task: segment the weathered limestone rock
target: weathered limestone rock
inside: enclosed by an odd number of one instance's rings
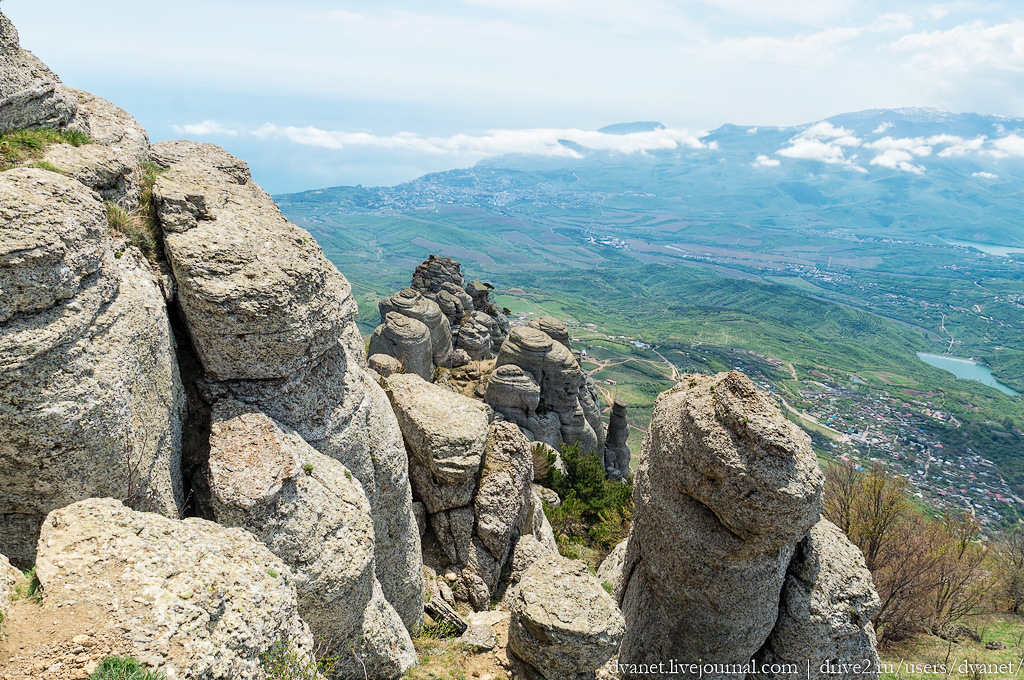
[[[426,261],[417,266],[413,276],[411,288],[424,294],[436,294],[442,289],[442,285],[447,282],[453,283],[461,289],[464,284],[464,278],[461,272],[461,263],[449,257],[440,257],[432,253]]]
[[[434,374],[434,367],[430,332],[426,325],[412,317],[389,311],[384,318],[384,322],[376,328],[371,337],[368,350],[371,355],[387,355],[397,359],[407,372],[416,374],[428,381],[432,381]]]
[[[51,513],[42,527],[36,573],[43,588],[47,606],[57,607],[72,602],[93,607],[118,627],[130,632],[131,655],[145,664],[166,670],[183,679],[255,679],[264,677],[259,657],[280,643],[307,659],[314,641],[300,617],[292,572],[248,531],[227,528],[200,519],[172,520],[155,514],[134,512],[113,499],[88,499]]]
[[[464,350],[471,360],[479,361],[494,357],[491,346],[491,334],[489,326],[481,321],[481,319],[491,319],[481,312],[475,312],[463,317],[459,329],[457,343],[458,348]]]
[[[634,520],[618,596],[628,625],[620,654],[620,664],[640,664],[655,659],[701,659],[706,663],[739,663],[748,661],[767,639],[779,614],[779,596],[795,546],[819,518],[823,479],[806,434],[784,417],[776,404],[739,371],[715,376],[686,376],[678,387],[659,396],[634,483]]]
[[[629,476],[631,455],[627,442],[629,433],[627,419],[627,403],[620,397],[614,400],[610,418],[607,437],[605,445],[605,467],[611,477],[624,479]]]
[[[376,572],[385,596],[410,630],[420,624],[423,600],[422,561],[408,480],[408,462],[397,421],[384,393],[366,366],[365,347],[354,322],[356,307],[348,282],[327,259],[309,234],[285,221],[268,195],[251,181],[247,166],[216,146],[189,142],[171,142],[152,146],[154,160],[167,168],[154,187],[160,219],[186,322],[209,380],[204,384],[209,400],[231,397],[255,406],[281,424],[291,428],[319,452],[342,463],[359,480],[370,503],[374,523]]]
[[[605,558],[600,565],[597,571],[597,577],[602,584],[609,583],[612,588],[612,592],[616,592],[620,590],[628,544],[628,538],[620,542]]]
[[[154,192],[158,215],[165,234],[165,247],[178,289],[178,297],[192,341],[208,375],[217,380],[282,378],[310,364],[330,350],[356,315],[356,306],[347,281],[327,259],[308,233],[285,220],[269,196],[248,178],[248,168],[213,145],[193,142],[162,142],[153,146],[153,159],[169,168],[155,181]]]
[[[758,656],[759,664],[796,664],[803,668],[809,663],[812,680],[823,680],[836,677],[836,673],[821,672],[824,664],[850,669],[859,664],[862,672],[845,671],[844,677],[878,678],[880,665],[872,620],[880,604],[861,553],[836,526],[822,518],[799,545],[788,570],[781,597],[779,617],[768,640]]]
[[[598,405],[589,391],[586,377],[576,359],[565,344],[556,341],[539,329],[528,326],[514,328],[502,346],[497,359],[494,376],[499,376],[496,394],[484,398],[503,408],[502,414],[528,431],[531,438],[556,446],[560,441],[579,442],[583,450],[603,454],[604,439]],[[532,403],[532,390],[521,375],[509,369],[499,371],[504,365],[516,365],[531,377],[540,390],[539,404],[543,404],[545,412],[538,406],[533,413],[520,407]],[[558,420],[558,432],[552,432],[549,424],[544,422],[553,412]],[[514,398],[508,393],[522,392],[518,407]]]
[[[386,354],[371,354],[368,359],[368,367],[382,377],[386,377],[395,373],[400,373],[405,370],[403,365],[398,359]]]
[[[523,427],[528,427],[528,418],[536,413],[541,397],[541,390],[532,374],[516,364],[504,364],[496,367],[488,381],[484,400],[505,418]]]
[[[425,297],[411,288],[407,288],[381,300],[378,304],[382,320],[390,313],[398,313],[422,322],[429,330],[431,341],[431,350],[434,362],[438,366],[448,366],[453,349],[451,328],[447,319],[436,302]]]
[[[417,660],[411,640],[394,608],[385,600],[374,570],[374,538],[370,507],[360,484],[342,464],[315,451],[296,432],[283,428],[255,408],[233,400],[223,400],[213,408],[210,447],[207,506],[210,518],[222,525],[244,528],[251,532],[293,571],[300,613],[314,637],[328,646],[327,653],[339,661],[332,675],[340,677],[358,677],[363,667],[375,678],[397,678]]]
[[[67,88],[77,103],[77,112],[70,126],[89,134],[92,143],[76,147],[65,144],[50,146],[42,159],[98,192],[103,200],[119,202],[127,210],[134,210],[138,205],[140,194],[140,165],[149,160],[149,142],[147,134],[131,115],[107,101],[83,91]]]
[[[40,523],[51,510],[93,496],[113,496],[170,516],[177,516],[183,502],[180,457],[181,425],[184,403],[164,297],[152,272],[131,250],[112,252],[103,205],[89,189],[70,178],[38,169],[18,169],[0,173],[0,408],[0,479],[5,480],[0,500],[0,550],[20,566],[32,565]]]
[[[17,30],[5,15],[0,12],[0,133],[20,128],[46,126],[56,128],[64,127],[73,117],[76,110],[75,97],[61,85],[58,77],[29,51],[21,49]]]
[[[533,468],[529,442],[515,426],[510,423],[499,422],[491,426],[479,489],[474,500],[474,513],[477,522],[476,533],[480,540],[496,560],[503,563],[509,556],[515,539],[522,532],[531,509]]]
[[[488,436],[488,414],[485,406],[480,402],[432,385],[415,374],[394,374],[385,379],[386,390],[396,414],[409,453],[410,477],[415,496],[424,502],[431,516],[443,511],[470,505],[477,487],[477,480]]]
[[[539,330],[545,333],[552,339],[561,344],[571,352],[570,335],[568,330],[563,322],[550,316],[539,316],[530,320],[528,326]]]
[[[602,666],[615,654],[624,633],[625,623],[615,603],[582,562],[569,560],[557,555],[551,555],[537,561],[527,569],[510,595],[509,651],[548,680],[578,680],[595,677],[595,671]]]
[[[0,635],[3,635],[4,627],[4,623],[9,621],[10,609],[11,601],[14,594],[16,585],[21,577],[20,571],[11,565],[7,557],[0,553]]]

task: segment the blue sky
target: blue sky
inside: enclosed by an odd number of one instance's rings
[[[23,46],[34,51],[69,84],[96,92],[134,113],[155,140],[184,137],[216,142],[249,161],[258,180],[274,193],[341,184],[391,184],[431,171],[469,165],[485,156],[517,150],[552,153],[552,140],[564,137],[598,145],[619,143],[591,133],[600,126],[622,121],[659,120],[670,132],[644,143],[689,145],[703,132],[725,123],[748,125],[791,125],[867,108],[922,106],[1014,116],[1024,115],[1024,18],[1014,2],[877,2],[873,0],[629,0],[437,0],[433,2],[265,2],[261,0],[152,3],[124,0],[6,0],[1,7],[21,31]]]

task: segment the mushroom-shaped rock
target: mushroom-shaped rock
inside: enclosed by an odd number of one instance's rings
[[[464,350],[472,360],[480,361],[493,356],[491,349],[491,334],[489,328],[478,320],[476,316],[480,312],[464,316],[459,327],[457,347]]]
[[[21,49],[17,30],[5,15],[0,12],[0,133],[20,128],[44,126],[58,128],[65,126],[74,116],[77,107],[74,95],[61,85],[58,77],[44,64],[29,51]]]
[[[253,680],[264,677],[261,658],[283,647],[304,663],[312,663],[313,639],[300,617],[292,572],[249,532],[194,518],[181,521],[150,513],[135,512],[114,499],[89,499],[52,512],[43,525],[35,571],[45,594],[44,606],[55,611],[72,603],[94,609],[98,625],[132,633],[122,637],[130,655],[147,665],[158,667],[179,678],[234,678]]]
[[[152,270],[130,249],[114,255],[102,204],[91,190],[68,177],[38,169],[16,169],[0,173],[0,320],[4,325],[0,340],[0,480],[0,550],[21,568],[32,565],[40,526],[49,511],[94,496],[114,496],[175,517],[183,504],[180,447],[184,400],[165,301]]]
[[[511,616],[509,628],[509,648],[512,654],[530,666],[546,680],[578,680],[595,677],[596,670],[604,665],[616,652],[624,632],[624,621],[615,603],[582,562],[569,560],[557,555],[551,555],[536,561],[525,571],[509,597]]]
[[[770,397],[758,391],[742,372],[711,376],[686,376],[680,386],[659,396],[634,483],[634,520],[618,595],[628,627],[619,658],[623,664],[640,664],[655,659],[701,659],[707,663],[743,663],[761,648],[776,622],[786,569],[797,545],[820,515],[823,479],[806,434],[786,419]]]
[[[435,364],[445,367],[448,363],[453,349],[451,329],[450,325],[437,303],[412,289],[407,288],[381,300],[378,304],[382,320],[390,313],[398,313],[420,321],[429,329],[432,356]]]
[[[464,278],[461,272],[461,263],[449,257],[430,254],[428,259],[416,267],[410,287],[425,294],[434,294],[441,290],[443,283],[450,282],[461,288],[464,284]]]
[[[309,233],[287,221],[267,193],[250,180],[244,164],[212,145],[193,142],[163,142],[153,145],[154,158],[168,167],[157,179],[153,190],[159,218],[165,232],[164,245],[172,268],[186,325],[205,371],[216,380],[282,378],[313,362],[333,347],[357,312],[348,282],[328,260]]]
[[[877,678],[880,666],[872,620],[880,604],[860,550],[831,522],[821,519],[798,546],[788,571],[781,598],[779,617],[767,642],[759,654],[759,667],[770,667],[774,664],[808,664],[813,680],[824,680],[835,677],[837,668],[845,668],[844,677]],[[769,676],[754,676],[766,680]]]
[[[385,600],[374,570],[374,534],[369,503],[358,481],[342,464],[315,451],[295,432],[281,426],[255,408],[230,399],[218,402],[213,408],[207,485],[209,517],[220,524],[249,530],[293,571],[300,613],[315,638],[327,646],[324,652],[338,661],[332,675],[354,678],[364,666],[373,677],[397,678],[417,660],[409,635],[393,607]]]
[[[385,379],[385,388],[395,411],[409,453],[410,477],[414,494],[425,503],[430,514],[469,505],[472,501],[489,431],[486,406],[480,402],[434,385],[413,374],[394,374]]]
[[[434,370],[430,332],[426,325],[412,317],[389,311],[384,319],[384,323],[377,327],[371,337],[368,350],[371,356],[381,354],[391,356],[398,360],[407,372],[416,374],[428,381],[433,380]]]
[[[531,319],[528,325],[533,328],[540,330],[559,343],[571,350],[569,331],[563,322],[551,316],[540,316]]]
[[[488,380],[484,400],[503,416],[521,426],[526,426],[526,418],[537,410],[541,397],[541,389],[532,375],[516,364],[507,364],[496,367]]]

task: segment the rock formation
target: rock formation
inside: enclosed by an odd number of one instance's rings
[[[12,599],[15,593],[15,588],[17,583],[21,577],[21,573],[14,567],[11,564],[6,556],[0,554],[0,636],[3,636],[4,621],[8,620],[10,607]]]
[[[317,451],[342,463],[360,481],[372,508],[375,534],[376,572],[386,597],[410,629],[418,625],[422,615],[423,588],[418,534],[411,508],[406,457],[398,424],[383,392],[366,368],[365,348],[354,322],[356,307],[348,282],[326,258],[309,233],[285,221],[270,197],[251,180],[247,166],[214,145],[187,142],[164,142],[153,146],[153,158],[165,168],[154,186],[157,211],[185,322],[207,378],[204,387],[209,401],[230,397],[255,406],[281,424],[293,429]]]
[[[453,349],[451,328],[447,319],[435,302],[409,287],[381,300],[378,304],[382,321],[384,321],[389,313],[397,313],[414,319],[423,323],[429,329],[432,356],[435,366],[449,366]],[[424,379],[432,380],[432,376]]]
[[[778,621],[758,657],[759,665],[794,664],[810,669],[809,679],[820,680],[836,677],[836,672],[827,669],[860,667],[861,672],[845,671],[843,677],[878,678],[880,665],[872,620],[880,604],[861,553],[837,527],[827,520],[821,519],[801,542],[789,567],[782,591]],[[768,680],[769,676],[756,676]]]
[[[597,571],[598,580],[611,586],[613,592],[617,592],[621,590],[622,574],[628,546],[628,538],[619,543],[615,547],[605,558],[600,565]]]
[[[30,52],[20,47],[18,32],[6,16],[0,13],[0,134],[15,129],[37,126],[63,127],[73,119],[77,108],[74,95],[61,85],[58,77],[44,64]]]
[[[627,405],[624,399],[616,398],[613,403],[605,446],[604,463],[610,477],[623,479],[629,476],[631,456],[627,443],[629,433],[627,419]]]
[[[394,358],[406,372],[414,373],[429,381],[433,379],[435,369],[433,359],[431,337],[430,332],[426,325],[414,318],[395,312],[388,312],[384,318],[384,322],[375,329],[369,341],[368,353],[372,355],[384,355]]]
[[[614,601],[590,573],[584,563],[566,559],[558,555],[550,555],[536,561],[526,570],[508,597],[511,614],[509,630],[509,650],[547,680],[579,680],[590,677],[616,653],[624,632],[624,621]]]
[[[385,599],[374,570],[374,538],[370,507],[360,484],[344,466],[312,449],[297,433],[285,429],[257,410],[233,400],[223,400],[214,407],[208,477],[210,518],[222,525],[248,529],[293,571],[300,613],[315,639],[326,645],[325,654],[338,660],[332,675],[339,677],[360,677],[363,668],[374,678],[397,678],[416,661],[415,650],[399,616]]]
[[[577,359],[565,344],[553,339],[538,327],[514,327],[498,353],[495,370],[488,383],[485,401],[504,417],[518,425],[529,439],[556,446],[561,442],[579,442],[582,450],[603,454],[604,434],[597,402]]]
[[[529,443],[515,427],[508,423],[490,423],[490,412],[483,403],[431,384],[412,374],[394,374],[384,380],[403,433],[410,460],[410,477],[415,497],[424,503],[431,529],[449,564],[457,566],[461,573],[461,590],[475,609],[487,609],[491,597],[498,588],[502,571],[509,561],[515,542],[521,535],[535,531],[539,504],[531,490],[533,470]]]
[[[21,567],[32,564],[39,527],[49,511],[95,495],[127,499],[141,507],[176,517],[183,504],[180,451],[183,398],[168,315],[157,279],[132,249],[118,248],[110,238],[103,204],[89,188],[71,178],[41,169],[15,169],[0,173],[0,325],[0,479],[4,480],[0,503],[0,550]]]
[[[732,372],[715,376],[685,376],[681,385],[659,397],[634,484],[634,520],[618,592],[627,627],[619,662],[627,665],[667,659],[702,660],[707,663],[745,663],[763,646],[779,617],[780,595],[793,551],[819,518],[823,479],[806,434],[786,419],[772,400],[758,391],[743,373]]]
[[[123,638],[130,646],[129,653],[144,664],[170,671],[178,678],[256,679],[264,677],[259,658],[279,644],[305,659],[313,649],[312,636],[300,617],[294,589],[295,579],[287,566],[245,530],[225,528],[201,519],[174,520],[150,513],[134,512],[113,499],[89,499],[52,512],[42,527],[36,570],[49,609],[85,602],[98,609],[101,621],[130,633]]]

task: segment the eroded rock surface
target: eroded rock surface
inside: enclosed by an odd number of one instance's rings
[[[612,407],[605,447],[604,462],[610,477],[624,479],[630,475],[631,454],[627,442],[629,433],[627,418],[627,405],[624,399],[616,397]]]
[[[76,103],[74,95],[61,85],[58,77],[44,64],[30,52],[21,48],[17,30],[5,15],[0,12],[0,133],[20,128],[45,126],[59,129],[71,121],[76,111]]]
[[[3,635],[4,622],[9,621],[9,617],[12,598],[15,594],[15,588],[21,577],[21,572],[12,565],[6,556],[0,554],[0,635]]]
[[[537,560],[524,573],[508,598],[511,615],[509,630],[509,651],[548,680],[578,680],[595,677],[595,671],[606,663],[617,651],[625,629],[625,623],[614,601],[590,573],[584,563],[567,559],[558,555],[550,555]]]
[[[259,658],[279,644],[307,659],[314,642],[300,615],[291,570],[246,530],[225,528],[201,519],[174,520],[150,513],[134,512],[113,499],[89,499],[52,512],[42,528],[36,574],[42,586],[48,608],[70,603],[95,607],[124,632],[133,656],[142,663],[174,673],[174,677],[233,680],[264,678]]]
[[[357,678],[364,666],[372,677],[397,678],[416,661],[415,650],[398,614],[385,598],[375,575],[373,523],[369,503],[358,481],[343,465],[311,448],[298,434],[281,426],[256,409],[233,400],[223,400],[213,410],[208,478],[210,518],[222,525],[248,529],[293,571],[300,612],[315,638],[328,646],[323,652],[338,660],[332,676]]]
[[[395,312],[388,312],[379,326],[374,331],[370,339],[368,351],[370,355],[386,355],[397,361],[406,372],[413,373],[428,381],[433,380],[434,366],[430,332],[426,325],[414,318]]]
[[[0,500],[0,550],[20,566],[32,565],[40,524],[49,511],[92,496],[110,496],[125,499],[140,507],[176,517],[184,503],[180,459],[181,425],[184,401],[165,302],[155,276],[133,250],[113,251],[103,205],[92,191],[73,179],[39,169],[17,169],[0,173],[0,345],[0,477],[5,481]]]
[[[621,585],[617,592],[627,624],[619,661],[633,665],[656,659],[699,659],[712,663],[743,663],[761,648],[778,619],[780,594],[793,551],[819,517],[823,479],[806,434],[784,417],[775,403],[739,371],[713,376],[684,376],[681,385],[659,397],[634,484],[634,522],[628,544]]]

